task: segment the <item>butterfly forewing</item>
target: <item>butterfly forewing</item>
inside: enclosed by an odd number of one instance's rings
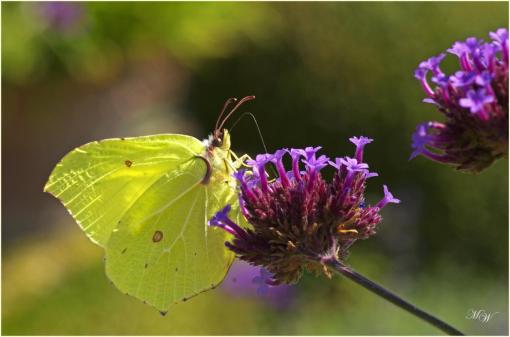
[[[52,172],[44,190],[52,194],[61,201],[88,236],[99,245],[104,246],[121,217],[146,190],[156,181],[168,172],[176,168],[183,162],[203,150],[203,145],[195,138],[183,135],[155,135],[142,137],[119,139],[110,139],[86,144],[72,151],[64,157]]]

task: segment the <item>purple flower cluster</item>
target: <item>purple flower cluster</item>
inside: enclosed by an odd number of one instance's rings
[[[44,18],[48,25],[56,30],[63,32],[70,30],[80,25],[84,19],[85,9],[82,3],[76,2],[65,2],[63,1],[59,2],[41,2],[37,5],[40,9],[41,14]]]
[[[356,240],[367,238],[375,233],[376,226],[382,219],[379,212],[387,203],[400,203],[384,185],[384,196],[375,206],[365,205],[364,195],[367,179],[378,174],[369,172],[368,164],[363,162],[363,147],[373,140],[365,137],[353,137],[349,140],[356,145],[355,157],[336,158],[333,162],[324,155],[317,156],[320,147],[308,147],[304,149],[281,149],[272,154],[262,154],[246,163],[252,169],[237,172],[235,176],[240,183],[239,203],[244,216],[253,228],[241,228],[228,217],[230,205],[218,212],[210,221],[210,225],[222,228],[233,235],[233,240],[225,245],[241,259],[255,265],[265,267],[274,277],[265,282],[271,285],[295,283],[306,269],[318,273],[330,274],[323,261],[327,259],[345,259],[348,254],[348,249]],[[321,170],[328,166],[336,170],[331,182],[327,182],[321,175]],[[272,165],[278,173],[277,177],[269,179],[266,169]],[[291,157],[291,170],[286,170],[284,163],[286,155]]]
[[[280,310],[288,309],[293,303],[295,299],[296,291],[295,287],[287,285],[272,286],[268,284],[268,280],[272,279],[272,275],[266,269],[254,266],[240,260],[236,260],[231,267],[227,276],[221,286],[223,290],[231,295],[239,297],[251,297],[263,302],[268,305]]]
[[[455,42],[448,51],[459,59],[460,70],[448,76],[441,70],[440,65],[446,54],[442,53],[421,63],[415,72],[415,76],[420,82],[427,96],[423,102],[434,104],[446,117],[445,123],[432,121],[419,124],[412,138],[412,146],[414,150],[411,155],[411,159],[420,155],[439,162],[452,165],[459,170],[476,173],[491,165],[495,160],[506,155],[508,150],[508,67],[509,63],[508,46],[508,30],[503,28],[490,33],[491,42],[485,42],[474,37],[469,37],[463,42]]]

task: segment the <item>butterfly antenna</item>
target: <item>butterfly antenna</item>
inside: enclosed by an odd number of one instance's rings
[[[221,130],[228,119],[242,104],[248,101],[255,99],[255,96],[253,95],[249,96],[247,96],[241,99],[232,109],[223,119],[221,123],[216,129],[217,130]]]
[[[238,118],[236,120],[232,125],[230,128],[231,132],[240,121],[240,120],[246,116],[247,116],[251,117],[255,124],[263,147],[265,151],[265,153],[269,153],[268,152],[262,133],[256,118],[253,114],[249,112],[245,112]]]
[[[265,153],[269,153],[268,152],[262,133],[258,123],[255,116],[251,113],[249,112],[245,112],[238,118],[236,120],[232,125],[230,128],[231,132],[240,121],[240,120],[246,116],[250,116],[254,122],[260,138],[263,147],[265,151]],[[278,176],[278,174],[276,170],[273,165],[269,165],[269,171],[271,171],[274,177]]]
[[[219,115],[215,124],[215,126],[214,130],[218,130],[218,125],[222,117],[226,110],[229,105],[236,102],[237,100],[237,98],[230,98],[226,100],[220,114]]]

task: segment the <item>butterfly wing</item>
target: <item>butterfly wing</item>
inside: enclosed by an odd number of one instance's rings
[[[106,273],[119,289],[152,305],[165,312],[171,304],[212,288],[222,281],[233,259],[233,254],[224,248],[224,242],[228,239],[224,231],[217,231],[207,226],[207,220],[219,209],[228,203],[232,203],[237,219],[243,223],[235,198],[235,184],[227,165],[214,167],[211,178],[206,185],[203,181],[208,169],[205,161],[197,156],[204,154],[205,148],[201,142],[192,137],[181,135],[158,135],[142,137],[106,140],[87,144],[72,151],[57,165],[44,188],[60,200],[91,239],[106,249]]]
[[[213,212],[218,210],[219,201],[230,204],[235,198],[234,189],[226,184],[202,184],[205,165],[202,159],[194,159],[159,179],[136,202],[122,218],[118,230],[115,230],[106,248],[106,271],[108,276],[120,290],[152,305],[161,311],[166,311],[172,303],[185,300],[201,292],[213,288],[223,280],[233,259],[233,255],[224,247],[224,243],[228,238],[221,232],[206,225]]]
[[[101,246],[105,246],[112,232],[116,227],[120,219],[135,202],[154,183],[164,175],[178,167],[184,161],[202,151],[204,147],[202,143],[193,137],[182,135],[156,135],[150,136],[120,139],[108,139],[89,143],[79,147],[69,153],[56,165],[43,190],[59,199],[90,239]]]

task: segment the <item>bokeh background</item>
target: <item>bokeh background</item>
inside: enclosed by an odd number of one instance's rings
[[[353,135],[365,135],[376,139],[367,148],[366,159],[380,175],[369,182],[368,200],[375,203],[382,195],[382,183],[388,184],[403,204],[385,209],[377,236],[355,244],[348,262],[362,273],[469,334],[508,334],[508,160],[502,159],[480,175],[463,174],[421,158],[409,162],[410,138],[417,122],[441,118],[431,105],[420,103],[424,95],[412,73],[419,62],[450,47],[453,42],[470,36],[487,37],[488,32],[508,25],[508,3],[102,3],[2,3],[2,334],[301,334],[314,335],[331,334],[440,334],[436,330],[342,277],[329,280],[307,275],[297,286],[258,296],[247,266],[237,265],[222,287],[175,306],[164,318],[154,309],[118,291],[105,277],[101,248],[91,243],[56,199],[41,190],[54,165],[64,154],[83,143],[103,138],[164,133],[186,133],[201,139],[208,135],[226,97],[254,94],[258,99],[242,108],[255,114],[269,150],[320,144],[331,157],[352,154],[354,147],[346,140]],[[239,153],[255,154],[264,150],[253,122],[246,117],[232,130],[233,148]],[[500,313],[485,323],[464,318],[471,309]]]

